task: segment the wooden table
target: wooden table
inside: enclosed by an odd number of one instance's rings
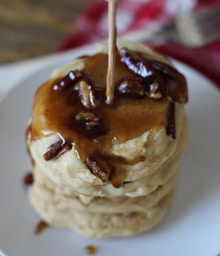
[[[90,0],[13,0],[0,0],[0,63],[12,62],[51,53],[58,47],[72,26],[74,26],[74,22],[83,9]]]

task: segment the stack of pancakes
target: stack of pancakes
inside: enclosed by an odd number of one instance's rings
[[[31,122],[27,130],[26,139],[29,153],[32,160],[34,181],[29,193],[31,202],[36,210],[45,221],[51,225],[70,228],[86,236],[97,238],[127,236],[146,231],[158,224],[166,212],[172,199],[178,173],[179,164],[186,146],[187,138],[187,123],[184,108],[187,98],[187,92],[185,79],[172,65],[167,59],[141,44],[133,42],[118,42],[119,51],[116,64],[115,98],[112,106],[106,106],[104,99],[104,94],[107,60],[106,45],[98,53],[92,56],[85,56],[77,59],[69,66],[58,70],[53,73],[50,79],[41,86],[36,93],[33,106]]]

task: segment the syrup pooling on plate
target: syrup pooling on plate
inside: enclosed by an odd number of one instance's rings
[[[94,156],[102,156],[108,163],[112,156],[112,162],[123,160],[114,156],[105,155],[105,149],[115,143],[122,143],[126,141],[137,137],[147,131],[154,133],[163,127],[167,127],[168,119],[168,107],[170,101],[184,102],[188,101],[185,95],[187,95],[185,79],[178,71],[164,63],[150,59],[146,56],[137,52],[132,52],[124,47],[116,56],[115,93],[114,103],[108,106],[105,101],[106,76],[108,59],[108,54],[100,53],[84,58],[84,69],[70,71],[65,77],[54,80],[50,79],[41,86],[36,93],[33,107],[31,139],[33,140],[56,133],[60,135],[61,139],[58,152],[62,151],[67,141],[74,145],[82,161],[86,162],[91,171],[98,168],[105,169],[104,173],[95,174],[104,181],[108,181],[110,174],[104,163],[99,163],[100,166],[92,167],[95,161],[92,160]],[[50,157],[45,160],[49,160],[54,157]]]

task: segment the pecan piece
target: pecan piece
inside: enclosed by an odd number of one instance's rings
[[[105,134],[106,133],[106,129],[101,117],[97,116],[96,113],[92,112],[88,112],[80,111],[75,117],[76,119],[84,130],[85,133],[89,136],[95,138],[97,138]]]
[[[84,121],[87,128],[90,129],[95,126],[99,125],[100,119],[95,113],[91,112],[86,112],[83,111],[79,112],[76,116],[76,120],[79,121]]]
[[[150,65],[145,61],[144,60],[144,56],[137,52],[133,52],[128,49],[124,47],[125,48],[122,48],[120,52],[121,54],[121,61],[126,64],[128,68],[136,74],[140,75],[141,77],[145,78],[153,74],[154,69],[152,69]]]
[[[161,73],[163,73],[163,74],[173,78],[176,78],[177,76],[178,71],[173,67],[163,62],[156,60],[149,60],[150,64],[153,68],[154,69]]]
[[[99,178],[104,182],[110,181],[109,180],[111,172],[111,168],[110,167],[103,157],[99,155],[94,155],[96,156],[91,156],[86,159],[86,163],[88,167],[93,174]]]
[[[148,96],[149,97],[153,99],[160,99],[166,96],[166,82],[164,78],[162,77],[158,77],[150,80],[152,80],[153,81],[148,82],[146,93]]]
[[[44,159],[47,161],[48,161],[56,157],[56,158],[63,154],[64,153],[72,149],[72,145],[70,141],[66,141],[60,140],[56,142],[51,145],[50,146],[47,151],[44,155]]]
[[[121,48],[121,61],[126,64],[129,69],[140,76],[146,80],[150,77],[164,78],[166,82],[165,84],[167,93],[173,100],[182,103],[186,103],[188,99],[187,92],[186,78],[177,70],[173,67],[163,62],[157,60],[153,60],[149,59],[147,55],[139,52],[133,52],[125,48]]]
[[[98,103],[98,101],[95,94],[95,89],[85,81],[83,80],[81,80],[79,86],[79,95],[81,99],[82,104],[87,108],[93,108],[97,107]]]
[[[116,89],[116,92],[118,96],[121,96],[135,98],[139,98],[144,97],[145,94],[143,86],[140,80],[130,79],[126,79],[128,80],[123,80]]]
[[[185,77],[181,74],[179,72],[179,74],[178,78],[174,79],[170,79],[170,80],[167,87],[167,95],[168,95],[176,102],[182,103],[186,103],[188,100],[188,96],[187,85]]]
[[[80,71],[76,70],[75,71],[71,71],[63,78],[57,83],[53,85],[53,89],[54,91],[58,91],[61,90],[66,89],[74,85],[81,79],[82,79],[82,73],[81,75]]]
[[[41,221],[37,224],[35,231],[35,234],[38,235],[42,233],[48,226],[49,228],[49,224],[47,223],[43,220]]]
[[[170,102],[168,106],[167,122],[166,131],[167,136],[169,136],[174,139],[176,138],[176,133],[175,116],[175,104],[174,102]]]
[[[161,99],[162,97],[162,95],[159,88],[160,87],[158,82],[156,81],[155,81],[150,85],[149,90],[148,96],[151,98],[156,99]]]
[[[168,65],[168,64],[158,61],[151,61],[152,63],[152,67],[159,73],[157,74],[162,74],[167,80],[167,95],[169,95],[174,101],[182,103],[186,103],[188,100],[187,84],[186,81],[185,77],[177,70],[173,67]]]
[[[24,184],[28,186],[32,185],[34,182],[34,177],[32,172],[30,172],[26,174],[24,178]]]

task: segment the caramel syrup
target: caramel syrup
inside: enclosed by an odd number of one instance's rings
[[[118,161],[123,161],[122,157],[108,156],[108,150],[115,144],[123,143],[131,139],[136,138],[148,131],[149,133],[149,139],[153,139],[153,134],[163,127],[165,128],[167,124],[167,111],[170,101],[169,97],[163,97],[159,99],[154,99],[150,97],[143,97],[137,98],[119,96],[116,92],[114,103],[111,106],[105,103],[106,74],[107,73],[108,55],[103,53],[84,58],[84,69],[71,71],[64,78],[52,79],[45,82],[36,92],[32,113],[32,123],[26,133],[27,143],[28,147],[31,141],[53,134],[58,134],[63,141],[67,140],[72,142],[79,158],[84,162],[92,155],[97,154],[107,159],[107,161],[116,166]],[[130,64],[123,62],[121,56],[117,53],[116,61],[115,88],[117,92],[122,84],[122,89],[127,86],[127,95],[135,93],[135,96],[143,94],[141,87],[137,87],[135,92],[133,87],[130,87],[122,81],[133,81],[132,84],[139,83],[140,78],[144,82],[148,79],[157,81],[165,81],[160,85],[164,90],[163,95],[168,89],[172,99],[181,102],[181,95],[185,94],[183,102],[186,101],[186,86],[184,77],[173,68],[169,67],[162,63],[145,60],[145,59],[137,61],[129,56],[125,56]],[[76,85],[81,78],[88,85],[87,92],[92,93],[94,89],[98,96],[98,100],[99,104],[89,107],[82,103],[82,98],[80,94],[80,89]],[[126,175],[122,169],[120,172],[113,171],[111,175],[111,180],[113,185],[120,187]],[[95,133],[91,133],[91,127],[88,128],[83,122],[79,122],[77,117],[80,116],[80,112],[84,115],[93,116],[95,120],[89,120],[90,125],[93,124],[95,128],[98,127]],[[141,77],[140,73],[142,69],[135,72],[137,64],[138,68],[146,64],[146,68],[151,67],[146,73],[148,77]],[[73,79],[78,82],[71,86]],[[99,125],[95,126],[98,119]]]
[[[50,134],[57,133],[63,137],[71,140],[76,147],[78,154],[83,161],[90,155],[95,152],[100,152],[104,153],[106,148],[115,143],[122,143],[130,139],[135,138],[147,131],[156,130],[165,125],[166,121],[167,102],[165,99],[156,101],[148,98],[141,99],[119,98],[115,100],[114,104],[110,106],[104,103],[104,98],[101,99],[102,103],[96,109],[87,109],[83,106],[76,90],[66,90],[54,91],[53,86],[58,80],[50,80],[43,84],[38,90],[35,97],[35,101],[33,106],[32,123],[32,139],[36,139]],[[85,60],[85,67],[83,71],[89,79],[94,83],[96,87],[105,87],[106,70],[108,58],[106,54],[98,54],[86,59]],[[76,115],[81,111],[95,112],[97,116],[101,117],[106,129],[106,133],[95,140],[88,136],[87,132],[81,124],[76,120]],[[118,57],[116,64],[117,69],[116,78],[116,84],[126,77],[130,77],[134,75]]]

